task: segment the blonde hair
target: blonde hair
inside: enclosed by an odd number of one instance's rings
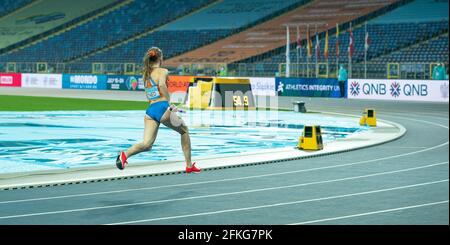
[[[147,52],[144,57],[143,60],[144,64],[143,69],[143,80],[146,81],[150,76],[154,68],[154,65],[161,61],[162,57],[162,50],[156,47],[151,47]]]

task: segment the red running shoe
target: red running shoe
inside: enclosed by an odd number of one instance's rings
[[[125,153],[126,152],[121,151],[118,156],[116,160],[116,167],[121,170],[123,170],[128,163],[127,161],[127,157]]]
[[[190,172],[197,173],[198,173],[202,170],[200,169],[195,166],[196,163],[195,162],[191,165],[193,166],[189,168],[190,167],[186,167],[186,173],[192,173]]]

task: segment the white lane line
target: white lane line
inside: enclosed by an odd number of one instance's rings
[[[396,114],[383,113],[379,113],[378,116],[380,118],[384,117],[382,116],[384,115],[388,117],[391,117],[400,118],[404,120],[412,121],[417,122],[428,124],[435,126],[444,128],[448,130],[449,130],[449,127],[445,125],[438,123],[433,122],[424,120],[409,118],[404,116],[400,116]],[[334,112],[322,111],[322,113],[336,115],[341,115],[353,117],[360,117],[360,116],[352,114],[342,113]]]
[[[329,169],[352,166],[357,165],[380,161],[383,161],[401,157],[407,156],[424,152],[436,149],[444,146],[449,144],[449,141],[445,142],[445,143],[428,148],[420,150],[396,155],[368,160],[362,161],[329,166],[289,171],[277,173],[258,175],[244,177],[223,179],[217,180],[205,181],[189,183],[168,185],[152,187],[138,188],[127,189],[123,190],[100,192],[80,194],[49,197],[17,200],[5,201],[0,202],[0,204],[5,204],[25,202],[36,201],[51,200],[56,199],[69,198],[89,196],[111,194],[146,190],[150,190],[166,188],[199,185],[215,183],[226,182],[241,180],[260,178],[274,176],[315,171]]]
[[[436,181],[422,183],[411,185],[403,186],[391,188],[374,190],[372,191],[360,192],[342,195],[331,196],[320,198],[311,199],[280,203],[242,208],[221,210],[217,211],[198,213],[186,215],[171,216],[165,217],[138,220],[121,222],[107,224],[110,225],[117,225],[132,224],[148,222],[166,220],[185,218],[192,217],[211,215],[225,213],[244,211],[267,208],[284,206],[305,203],[336,199],[357,196],[365,195],[384,192],[418,187],[421,186],[431,185],[450,181],[448,179]]]
[[[322,108],[316,107],[318,108],[312,108],[313,111],[320,112],[327,112],[323,110],[328,110],[332,109],[337,110],[340,112],[345,111],[347,111],[343,113],[354,113],[358,118],[361,114],[362,110],[354,109],[350,109],[343,107],[332,107]],[[449,120],[448,118],[448,114],[446,113],[426,113],[428,114],[414,112],[413,116],[418,116],[422,118],[438,119],[443,120]],[[387,114],[400,115],[411,116],[411,112],[410,114],[404,112],[400,112],[387,110],[379,109],[378,111],[375,107],[375,109],[378,115],[383,115]],[[292,110],[292,108],[286,108],[284,109]]]
[[[410,112],[415,114],[413,115],[415,116],[426,117],[440,119],[447,119],[448,121],[448,112],[437,112],[433,113],[415,112]],[[403,111],[396,111],[380,109],[378,111],[375,107],[375,109],[379,115],[388,113],[390,114],[392,113],[398,115],[404,115],[411,116],[411,114],[406,113]],[[349,108],[345,107],[325,107],[327,108],[322,108],[327,110],[332,109],[342,110],[349,111]],[[360,110],[352,108],[351,107],[350,111],[357,114],[362,112],[362,109]],[[317,111],[321,111],[320,107],[319,106]],[[291,110],[293,109],[291,108],[285,108]]]
[[[308,221],[301,222],[289,224],[287,225],[299,225],[317,223],[338,220],[351,218],[358,217],[371,215],[384,213],[393,212],[410,209],[418,208],[422,207],[433,206],[442,204],[449,203],[449,199],[444,201],[427,203],[416,205],[407,206],[396,208],[381,210],[363,213],[356,214],[352,215],[342,216],[330,218],[321,219]]]
[[[5,216],[1,216],[0,219],[6,219],[26,217],[46,215],[68,213],[88,211],[114,208],[144,205],[159,203],[182,201],[199,199],[206,198],[227,196],[244,194],[283,189],[306,186],[321,184],[344,181],[352,180],[371,177],[411,171],[442,165],[448,164],[448,162],[443,162],[441,163],[437,163],[424,166],[398,170],[365,175],[344,178],[322,181],[318,181],[298,184],[266,188],[254,189],[244,191],[230,192],[188,197],[171,199],[167,199],[151,201],[135,203],[124,204],[105,206],[101,206],[86,208],[64,210],[25,214]]]
[[[428,147],[412,146],[402,146],[404,147],[400,146],[379,146],[376,148],[387,149],[425,149]]]
[[[406,120],[417,122],[424,123],[440,127],[444,128],[448,130],[449,128],[450,127],[441,124],[428,121],[422,120],[417,119],[409,118],[402,116],[387,114],[386,115],[386,116],[391,117],[400,118]],[[378,115],[379,117],[381,116],[382,118],[382,115]]]
[[[441,117],[434,115],[426,115],[414,113],[413,116],[417,118],[418,117],[424,119],[433,119],[440,120],[449,121],[448,115],[445,115],[448,117]],[[389,111],[390,112],[385,113],[385,111],[378,111],[378,114],[381,115],[393,115],[404,118],[406,117],[410,117],[412,115],[410,114],[402,112],[397,113]]]

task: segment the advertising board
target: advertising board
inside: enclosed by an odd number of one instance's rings
[[[107,76],[105,75],[98,75],[78,74],[63,74],[62,79],[62,84],[64,89],[82,89],[101,90],[105,90],[107,86],[106,85]]]
[[[348,99],[365,99],[386,100],[409,101],[419,101],[442,102],[449,102],[449,80],[410,80],[376,79],[348,79]]]
[[[339,85],[337,79],[327,78],[276,78],[276,92],[278,96],[289,96],[312,97],[331,97],[336,98],[340,97],[340,90]]]
[[[62,87],[62,74],[33,74],[23,73],[22,76],[22,87],[37,88],[50,88],[61,89]]]

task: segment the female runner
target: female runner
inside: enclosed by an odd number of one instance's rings
[[[144,58],[143,78],[145,86],[145,92],[150,104],[146,111],[144,122],[145,125],[143,142],[137,143],[125,151],[121,151],[118,156],[116,162],[117,169],[123,170],[128,163],[127,160],[132,156],[141,152],[150,151],[155,141],[160,124],[161,123],[177,132],[181,135],[181,143],[186,163],[186,173],[197,173],[202,170],[198,168],[191,161],[191,146],[189,132],[183,120],[176,115],[177,108],[169,105],[170,97],[167,86],[168,76],[168,70],[161,67],[163,59],[162,51],[156,47],[152,47],[147,52]]]

